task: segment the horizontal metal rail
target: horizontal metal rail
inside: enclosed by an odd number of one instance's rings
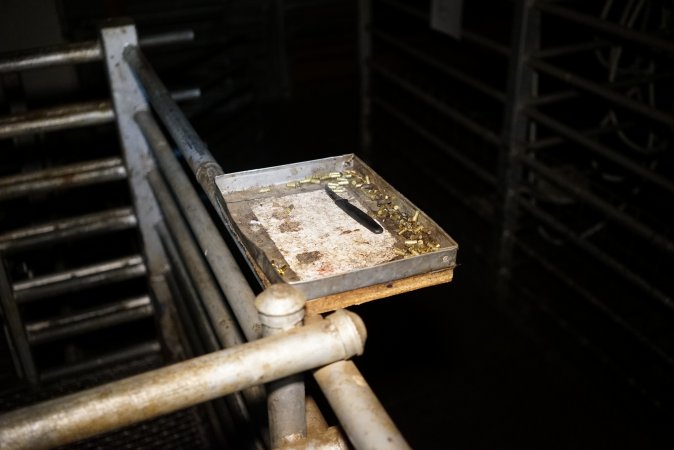
[[[352,361],[340,361],[321,368],[314,372],[314,377],[340,422],[351,442],[358,449],[379,449],[402,450],[411,448],[397,428],[355,365]]]
[[[561,281],[569,288],[579,294],[584,298],[594,307],[603,313],[613,323],[631,335],[639,342],[669,365],[674,367],[674,359],[664,350],[614,311],[603,301],[587,289],[581,285],[572,277],[550,262],[549,258],[541,254],[519,238],[515,238],[511,236],[517,247],[530,258],[535,261],[545,270],[550,274]]]
[[[40,380],[47,383],[62,379],[66,379],[74,376],[78,374],[89,373],[110,366],[153,356],[159,356],[161,351],[161,344],[155,340],[142,343],[111,352],[100,354],[93,358],[62,366],[46,369],[40,373]]]
[[[541,175],[580,200],[606,215],[607,218],[623,227],[642,238],[647,242],[653,245],[658,249],[674,254],[674,242],[665,236],[646,225],[629,215],[621,211],[607,201],[588,191],[555,172],[550,168],[530,157],[523,156],[519,159],[524,165],[533,171]]]
[[[501,56],[506,57],[510,57],[510,49],[506,46],[471,31],[463,29],[461,32],[461,37],[472,44],[476,44]],[[378,0],[379,3],[385,4],[411,16],[425,21],[430,24],[430,14],[417,8],[396,0]]]
[[[99,41],[88,41],[80,43],[63,44],[51,47],[22,50],[5,54],[0,61],[0,74],[12,72],[70,64],[77,64],[102,60],[102,50]],[[169,44],[193,41],[194,37],[193,31],[189,30],[178,31],[147,36],[139,38],[139,45],[148,48]]]
[[[112,304],[108,304],[69,315],[26,324],[28,340],[31,344],[39,344],[65,338],[83,334],[109,327],[138,320],[152,316],[153,309],[149,296],[137,297]]]
[[[105,159],[56,167],[0,178],[0,200],[41,193],[62,189],[67,189],[101,183],[126,179],[126,170],[121,158],[114,157]]]
[[[637,43],[669,52],[674,52],[674,43],[671,39],[647,34],[642,31],[638,31],[634,29],[619,25],[582,13],[575,11],[553,3],[541,1],[537,1],[534,5],[542,11],[568,20],[574,23],[578,24]]]
[[[505,103],[507,95],[503,92],[439,60],[427,53],[419,50],[412,45],[407,44],[404,40],[395,37],[388,33],[379,30],[373,29],[371,34],[417,60],[422,62],[438,70],[452,78],[499,102]]]
[[[535,52],[533,56],[537,58],[550,58],[569,55],[582,52],[603,49],[611,46],[611,43],[604,41],[596,41],[592,42],[589,42],[552,47],[541,49]]]
[[[616,124],[611,125],[601,126],[596,128],[581,130],[578,133],[588,138],[597,137],[612,134],[620,131],[624,131],[634,127],[634,123],[626,123],[618,125]],[[525,143],[527,150],[534,151],[542,150],[546,148],[557,146],[567,141],[567,140],[560,136],[552,136]]]
[[[536,206],[531,202],[518,197],[518,202],[523,209],[542,222],[553,229],[586,253],[599,261],[606,267],[612,270],[618,274],[624,279],[640,289],[645,293],[651,296],[667,308],[674,310],[674,299],[660,290],[640,276],[635,273],[633,269],[627,267],[599,248],[587,240],[582,238],[553,217]]]
[[[390,115],[434,145],[439,148],[446,154],[471,172],[483,181],[493,186],[497,184],[497,176],[490,173],[469,158],[460,150],[453,147],[432,133],[427,130],[421,125],[384,100],[380,99],[376,96],[372,96],[372,102]]]
[[[616,105],[670,127],[674,127],[674,116],[673,114],[658,110],[644,103],[632,99],[601,84],[576,75],[568,71],[561,69],[539,59],[531,58],[528,63],[539,72],[544,73],[570,85],[610,101]]]
[[[44,132],[110,123],[115,120],[110,101],[92,101],[69,105],[30,111],[0,118],[0,139],[11,138],[40,132]]]
[[[78,238],[132,228],[136,226],[137,220],[132,208],[125,207],[53,221],[13,230],[0,234],[0,252],[7,252],[18,251],[38,247],[42,245],[55,243],[65,240]]]
[[[449,118],[470,132],[477,137],[491,144],[497,145],[501,145],[501,138],[489,128],[474,121],[466,117],[464,113],[444,103],[421,89],[412,83],[397,75],[390,70],[377,63],[371,63],[372,70],[404,90],[420,99],[425,103]]]
[[[135,255],[79,268],[17,282],[13,283],[13,288],[17,302],[27,302],[72,291],[76,291],[138,277],[145,275],[146,269],[141,256]]]
[[[243,389],[339,361],[362,353],[365,339],[365,329],[361,320],[353,313],[338,311],[327,318],[305,326],[229,349],[209,354],[98,387],[11,412],[0,417],[0,440],[5,447],[15,449],[41,449],[54,447],[119,428],[224,396]]]
[[[671,193],[674,193],[674,182],[664,176],[660,175],[649,168],[639,165],[628,157],[623,156],[614,149],[604,145],[580,133],[573,128],[544,114],[537,110],[532,108],[524,108],[522,111],[525,115],[547,128],[554,131],[564,138],[581,145],[594,153],[635,174],[644,180],[653,184]]]
[[[30,111],[9,116],[0,117],[0,139],[53,131],[110,123],[114,121],[115,115],[111,101],[92,101],[87,102]],[[180,102],[195,99],[201,97],[201,90],[197,88],[187,88],[180,90],[172,91],[171,96],[174,100]]]

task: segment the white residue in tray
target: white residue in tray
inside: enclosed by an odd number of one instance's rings
[[[343,212],[323,190],[288,195],[283,197],[262,199],[251,202],[251,209],[285,259],[290,268],[297,274],[301,281],[308,281],[372,266],[392,260],[396,255],[393,249],[396,240],[385,228],[382,234],[374,234]],[[351,203],[366,211],[357,200],[350,199]]]

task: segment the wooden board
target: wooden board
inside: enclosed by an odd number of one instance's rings
[[[306,306],[306,315],[308,316],[326,313],[351,306],[362,304],[368,302],[385,298],[419,289],[451,282],[453,278],[453,268],[442,270],[391,281],[386,283],[382,283],[314,299],[308,300]],[[262,281],[265,288],[270,285],[269,280],[262,275],[261,271],[255,270]]]

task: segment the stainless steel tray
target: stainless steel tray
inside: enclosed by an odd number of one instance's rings
[[[454,267],[458,245],[445,231],[353,154],[222,175],[216,178],[217,185],[230,215],[235,233],[269,282],[287,282],[302,290],[308,299],[312,299]],[[379,234],[372,233],[338,208],[324,190],[327,184],[340,195],[367,212],[383,226],[384,232]]]

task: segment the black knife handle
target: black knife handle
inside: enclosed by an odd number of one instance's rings
[[[371,217],[366,213],[345,199],[334,200],[338,207],[340,208],[360,224],[365,227],[370,231],[376,234],[379,234],[383,232],[383,228]]]

